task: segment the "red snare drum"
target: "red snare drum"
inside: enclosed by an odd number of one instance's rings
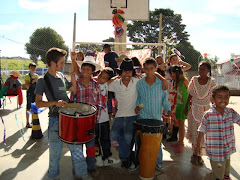
[[[78,143],[85,143],[93,139],[94,138],[95,126],[96,107],[92,105],[81,103],[71,103],[71,105],[75,105],[80,107],[78,108],[73,108],[67,107],[59,108],[59,138],[63,141],[69,143],[77,144]]]

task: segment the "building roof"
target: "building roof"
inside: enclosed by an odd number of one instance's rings
[[[230,59],[226,59],[224,60],[219,61],[215,64],[219,65],[224,64],[230,61]],[[235,60],[240,59],[240,55],[235,55],[234,58]]]

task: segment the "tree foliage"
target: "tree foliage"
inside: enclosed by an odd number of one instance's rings
[[[65,42],[61,36],[54,30],[49,27],[43,27],[45,28],[40,28],[36,29],[30,37],[29,43],[26,43],[25,45],[25,49],[30,56],[30,60],[31,58],[36,64],[37,62],[37,60],[40,59],[46,64],[45,54],[50,48],[55,47],[63,49],[67,51],[68,53],[68,48],[65,44]]]
[[[196,51],[189,41],[189,33],[185,30],[186,26],[182,22],[182,16],[179,14],[175,14],[173,10],[169,9],[157,9],[149,12],[149,21],[134,21],[126,26],[128,30],[127,34],[131,42],[136,42],[159,43],[159,20],[160,12],[162,15],[162,39],[161,41],[165,43],[167,47],[167,51],[166,54],[167,56],[171,54],[171,49],[175,47],[186,57],[185,61],[191,64],[194,67],[190,70],[197,70],[197,63],[198,57],[201,56],[201,52]],[[135,49],[144,48],[148,46],[134,46]],[[149,48],[153,48],[153,56],[157,55],[156,54],[156,48],[148,47]]]

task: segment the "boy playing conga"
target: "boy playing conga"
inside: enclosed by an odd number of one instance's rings
[[[164,107],[165,113],[171,115],[172,117],[172,114],[170,110],[170,105],[167,98],[167,94],[166,90],[162,91],[162,81],[160,81],[157,77],[156,79],[155,73],[157,70],[157,63],[154,59],[150,58],[148,58],[144,61],[143,65],[143,69],[146,75],[146,77],[140,80],[137,84],[137,92],[138,96],[137,96],[135,112],[140,115],[140,119],[149,119],[162,120],[162,106]],[[163,171],[162,152],[161,144],[160,146],[159,153],[157,159],[157,163],[156,167],[159,171]]]

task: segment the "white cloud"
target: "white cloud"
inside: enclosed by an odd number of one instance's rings
[[[73,12],[79,10],[80,7],[88,4],[88,0],[67,0],[69,1],[63,0],[19,0],[19,4],[22,8],[34,10],[44,10],[48,12],[49,13],[54,13],[69,12]]]
[[[229,58],[231,53],[240,54],[239,44],[240,40],[240,31],[227,31],[211,28],[207,28],[191,34],[190,38],[190,42],[193,44],[194,48],[198,50],[202,53],[208,53],[212,56],[214,57],[215,55],[221,59],[219,60],[223,60]]]
[[[208,14],[202,13],[187,13],[183,12],[182,14],[183,24],[187,25],[187,27],[198,26],[206,25],[207,24],[214,22],[216,19],[216,17]]]
[[[206,9],[209,10],[214,13],[232,14],[238,14],[236,15],[240,16],[240,1],[236,0],[221,1],[217,0],[208,0],[207,3]]]
[[[23,28],[24,26],[24,24],[19,22],[15,22],[17,23],[13,23],[9,25],[0,25],[0,30],[6,31],[10,31],[16,29]]]

